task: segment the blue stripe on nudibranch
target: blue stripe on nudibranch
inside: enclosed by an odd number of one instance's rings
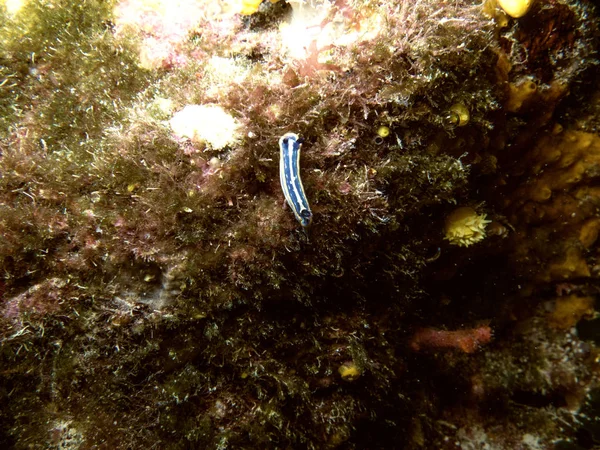
[[[297,219],[303,227],[307,227],[312,222],[312,214],[304,191],[299,172],[299,162],[301,145],[301,141],[297,135],[293,133],[286,133],[279,139],[280,153],[280,181],[283,192],[287,202],[293,211]]]

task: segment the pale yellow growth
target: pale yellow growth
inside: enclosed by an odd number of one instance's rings
[[[573,327],[584,317],[592,317],[594,313],[594,307],[595,301],[594,297],[589,296],[581,297],[577,295],[569,295],[569,296],[557,298],[555,301],[555,309],[548,315],[548,319],[551,326],[558,329],[566,330]]]
[[[15,15],[21,10],[24,5],[26,1],[27,0],[2,0],[5,6],[6,10],[9,15]]]
[[[583,223],[580,229],[579,234],[579,240],[585,248],[589,248],[597,241],[600,228],[600,218],[592,218]]]
[[[229,114],[218,105],[187,105],[184,109],[176,113],[170,121],[171,128],[176,135],[180,137],[188,138],[194,141],[206,143],[213,149],[221,149],[235,143],[241,138],[239,123]]]
[[[148,110],[151,115],[156,118],[164,120],[172,115],[174,107],[173,101],[167,98],[157,97],[148,105]]]
[[[519,188],[514,197],[522,202],[532,200],[538,203],[533,207],[536,212],[525,210],[528,217],[530,212],[537,217],[542,214],[556,218],[562,215],[568,217],[578,209],[577,204],[573,210],[567,206],[572,202],[564,200],[556,201],[543,207],[539,204],[549,200],[563,191],[584,180],[596,171],[600,161],[600,137],[591,133],[569,130],[555,133],[554,129],[551,133],[543,135],[529,154],[526,163],[532,173],[536,175],[535,180]],[[580,200],[599,195],[599,191],[590,186],[579,188],[575,197]]]
[[[521,79],[509,84],[508,98],[505,107],[508,112],[519,112],[523,106],[523,105],[528,103],[535,97],[537,90],[537,84],[532,80],[528,78],[523,78]]]
[[[548,267],[548,273],[546,278],[553,281],[556,280],[563,280],[577,278],[586,278],[590,276],[590,271],[584,255],[580,249],[575,247],[571,247],[566,250],[566,254],[560,259],[552,263]]]
[[[346,362],[339,367],[338,370],[339,373],[342,378],[347,381],[353,381],[359,378],[362,372],[358,366],[353,362]]]
[[[525,15],[528,11],[532,3],[532,0],[498,0],[499,6],[509,15],[514,18],[519,18]]]
[[[484,239],[486,235],[486,226],[492,221],[486,220],[486,214],[480,215],[472,208],[468,207],[460,207],[452,212],[446,219],[445,228],[445,239],[454,245],[467,247]]]

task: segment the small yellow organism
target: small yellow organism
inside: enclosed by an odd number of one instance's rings
[[[492,221],[486,220],[486,214],[480,215],[471,207],[460,207],[452,212],[446,219],[445,228],[445,239],[454,245],[467,247],[484,239],[486,235],[485,228]]]
[[[241,0],[241,8],[240,13],[243,15],[250,15],[255,13],[258,11],[259,7],[262,2],[262,0]]]
[[[353,381],[359,378],[362,373],[361,369],[352,361],[342,363],[338,369],[338,371],[342,379],[346,381]]]
[[[514,18],[519,18],[525,15],[528,11],[532,3],[532,0],[498,0],[499,6],[509,15]]]
[[[461,127],[467,125],[470,119],[470,115],[469,111],[465,105],[458,103],[456,103],[449,108],[448,116],[448,120],[451,125]]]
[[[389,127],[385,126],[380,126],[377,130],[377,134],[382,138],[388,137],[390,133],[390,131]]]
[[[501,29],[508,27],[508,26],[510,22],[510,18],[509,17],[504,11],[498,10],[494,17],[497,25]]]

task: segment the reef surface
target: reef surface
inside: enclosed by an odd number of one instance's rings
[[[599,325],[596,301],[600,288],[600,85],[600,11],[588,0],[418,0],[262,0],[108,0],[1,0],[0,13],[0,447],[8,449],[369,449],[591,449],[600,446]],[[303,138],[298,174],[312,211],[312,225],[303,228],[286,202],[280,184],[280,137],[291,132]]]

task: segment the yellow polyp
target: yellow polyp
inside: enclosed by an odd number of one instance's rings
[[[386,126],[380,126],[377,131],[378,136],[384,138],[390,135],[390,129]]]
[[[600,229],[600,219],[595,218],[586,221],[582,226],[579,232],[579,240],[585,248],[590,248],[597,240]]]
[[[496,14],[495,19],[497,24],[499,28],[506,28],[509,24],[509,20],[510,20],[508,15],[501,11],[500,11]]]
[[[505,107],[510,112],[519,112],[523,106],[525,104],[529,103],[537,92],[538,88],[536,83],[532,80],[527,78],[524,78],[509,84],[508,98]]]
[[[590,276],[589,268],[581,250],[575,247],[571,247],[567,249],[566,254],[562,259],[549,265],[548,270],[549,280],[554,281],[585,277],[586,278]]]
[[[587,148],[591,146],[592,144],[597,138],[595,135],[587,133],[579,133],[577,136],[576,143],[577,141],[577,147],[582,148]]]
[[[241,7],[240,14],[245,15],[249,15],[253,14],[258,11],[259,7],[262,2],[262,0],[242,0],[241,3]]]
[[[338,372],[343,380],[349,381],[353,381],[360,377],[362,372],[354,362],[347,362],[338,367]]]
[[[530,93],[537,91],[537,84],[534,82],[530,80],[523,84],[523,88],[527,91],[532,92]]]
[[[532,3],[532,0],[498,0],[499,6],[509,15],[514,18],[519,18],[525,15],[528,11]]]
[[[541,158],[544,166],[548,164],[554,163],[558,161],[562,156],[562,153],[560,149],[556,148],[549,148],[545,154],[543,154]]]
[[[535,186],[531,189],[530,198],[537,202],[542,202],[547,200],[552,196],[552,191],[549,187],[544,185],[540,186]]]
[[[486,226],[490,223],[485,214],[479,215],[473,208],[467,207],[460,207],[447,216],[445,226],[445,238],[450,244],[467,247],[484,239],[486,235]]]
[[[569,185],[574,184],[580,182],[586,170],[586,167],[583,161],[578,161],[578,162],[569,167],[568,170],[563,173],[555,179],[555,186],[562,188],[566,187]]]

